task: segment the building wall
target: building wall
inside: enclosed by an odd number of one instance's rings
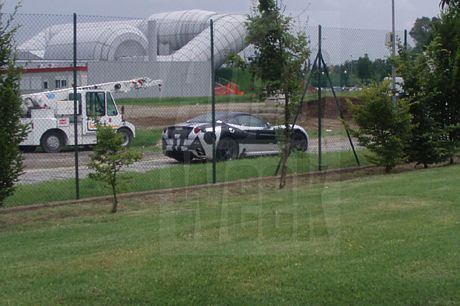
[[[117,97],[136,97],[140,98],[151,97],[179,97],[202,96],[211,96],[211,71],[210,62],[93,62],[88,64],[88,84],[94,84],[114,81],[127,80],[142,77],[148,77],[152,79],[160,79],[164,81],[160,91],[156,88],[147,88],[125,94],[117,94]]]
[[[73,76],[73,71],[47,71],[39,72],[37,68],[34,72],[23,72],[21,82],[20,84],[21,94],[26,94],[71,87],[74,81]],[[77,86],[82,86],[87,85],[87,81],[88,77],[86,71],[77,71]]]

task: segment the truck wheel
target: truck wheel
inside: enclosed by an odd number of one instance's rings
[[[52,131],[45,133],[42,137],[41,142],[41,146],[45,152],[50,153],[57,153],[61,151],[63,145],[63,141],[61,136],[59,132],[53,131]]]
[[[128,147],[130,146],[132,142],[133,136],[132,132],[128,129],[124,128],[120,129],[117,132],[121,134],[123,138],[122,145],[124,147]]]

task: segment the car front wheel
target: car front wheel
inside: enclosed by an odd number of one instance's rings
[[[308,147],[308,141],[306,136],[302,133],[298,131],[294,131],[294,133],[292,136],[291,143],[291,147],[292,151],[300,151],[304,152],[307,151]]]

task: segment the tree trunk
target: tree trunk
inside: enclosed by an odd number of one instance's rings
[[[113,197],[112,204],[112,208],[111,212],[114,213],[118,212],[117,211],[118,202],[116,190],[116,184],[114,183],[112,183],[112,189]]]
[[[385,174],[389,174],[393,168],[391,165],[386,165],[385,168]]]
[[[284,133],[286,134],[285,135],[286,142],[283,146],[282,151],[281,171],[279,189],[283,189],[284,188],[286,184],[287,168],[289,154],[290,148],[289,136],[288,131]]]
[[[285,89],[285,107],[284,112],[285,110],[285,116],[284,121],[285,127],[283,132],[284,136],[284,140],[283,147],[281,153],[282,154],[281,161],[281,169],[279,189],[284,188],[286,184],[287,168],[288,160],[290,152],[291,140],[290,126],[289,119],[290,121],[289,104],[289,97]]]

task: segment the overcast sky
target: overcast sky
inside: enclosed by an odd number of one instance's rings
[[[225,13],[236,13],[249,14],[252,0],[109,0],[22,0],[22,7],[19,13],[32,14],[36,13],[43,14],[70,14],[74,13],[88,15],[131,17],[145,17],[155,13],[169,11],[191,9],[201,9]],[[280,0],[285,8],[287,13],[302,20],[308,20],[308,25],[313,26],[320,24],[327,27],[336,27],[391,30],[391,0]],[[396,9],[396,30],[410,29],[416,18],[424,16],[432,17],[439,14],[439,0],[394,0]],[[0,0],[0,2],[4,2],[3,12],[10,12],[18,0]]]

